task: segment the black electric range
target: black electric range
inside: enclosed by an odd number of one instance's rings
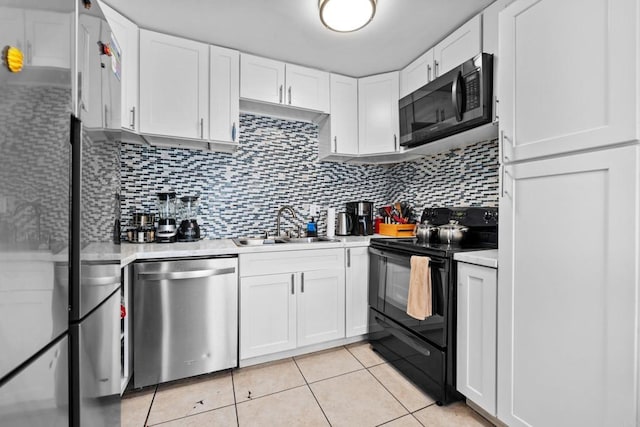
[[[457,286],[456,270],[452,255],[459,252],[493,249],[497,249],[498,213],[496,208],[428,208],[424,210],[421,219],[437,226],[447,224],[452,220],[469,228],[464,239],[458,245],[435,242],[421,243],[414,238],[371,238],[370,250],[369,299],[369,340],[375,350],[434,398],[439,405],[463,398],[455,389],[455,361]],[[423,320],[415,319],[406,313],[411,268],[410,259],[412,255],[428,256],[432,287],[431,301],[433,314]]]

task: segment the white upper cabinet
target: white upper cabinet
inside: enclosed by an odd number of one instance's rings
[[[333,74],[331,74],[331,96],[330,109],[331,113],[330,118],[330,152],[342,154],[358,154],[358,80],[350,77]]]
[[[113,32],[122,52],[121,65],[122,74],[121,83],[121,127],[137,133],[139,126],[139,103],[138,99],[139,93],[139,30],[136,24],[101,2],[101,7]]]
[[[284,63],[274,60],[247,54],[242,54],[240,72],[240,97],[246,99],[324,112],[329,112],[329,73],[309,68]]]
[[[209,99],[209,46],[202,43],[141,29],[140,34],[140,131],[145,133],[168,136],[197,139],[206,139],[209,132]]]
[[[16,8],[0,7],[0,42],[3,47],[8,45],[17,47],[24,52],[24,65],[45,66],[63,68],[70,68],[71,64],[72,20],[72,14],[38,10],[25,10]]]
[[[434,62],[434,73],[435,77],[440,76],[469,59],[481,53],[482,48],[481,15],[477,15],[456,30],[439,43],[433,48]]]
[[[16,47],[24,51],[26,46],[25,35],[25,23],[24,10],[16,8],[0,7],[0,43],[3,47],[8,45]]]
[[[210,126],[209,139],[217,141],[236,143],[239,139],[239,52],[234,50],[210,45],[210,71],[209,122]]]
[[[282,62],[243,53],[241,56],[240,75],[240,97],[250,99],[271,103],[280,104],[284,103],[285,79],[285,64]]]
[[[72,35],[71,14],[36,10],[25,10],[26,63],[30,65],[39,66],[47,66],[65,68],[71,68],[71,54],[69,46],[71,45]]]
[[[434,50],[430,49],[402,70],[400,72],[400,98],[410,94],[434,79]]]
[[[329,113],[330,108],[329,92],[330,84],[329,73],[305,67],[290,64],[286,64],[286,75],[285,79],[287,88],[287,104],[291,106]]]
[[[398,116],[399,72],[391,72],[358,79],[359,111],[359,154],[387,153],[398,151],[399,120]]]
[[[512,4],[500,14],[499,23],[500,29],[499,106],[500,128],[503,133],[502,147],[503,163],[605,146],[638,138],[638,24],[638,2],[634,0],[569,0],[560,2],[547,0],[522,0]]]

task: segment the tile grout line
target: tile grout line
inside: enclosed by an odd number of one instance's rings
[[[236,416],[236,425],[239,427],[239,417],[238,412],[236,395],[235,390],[235,385],[233,369],[231,369],[230,372],[232,384],[232,388],[234,403],[234,408]]]
[[[156,384],[155,387],[153,394],[152,399],[149,406],[143,425],[143,427],[145,427],[148,425],[148,421],[153,403],[155,399],[158,387],[158,384]]]
[[[319,401],[317,397],[310,386],[310,385],[303,373],[295,358],[296,357],[292,357],[293,361],[304,380],[307,387],[308,388],[317,404],[326,420],[329,426],[331,427],[332,425],[328,417]]]

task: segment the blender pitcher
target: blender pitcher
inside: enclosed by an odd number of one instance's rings
[[[171,243],[176,241],[177,230],[176,209],[176,196],[175,192],[162,192],[157,194],[158,221],[158,225],[156,233],[156,241],[160,243]]]
[[[180,199],[182,204],[181,213],[182,220],[178,232],[178,241],[183,242],[195,241],[200,239],[200,230],[197,221],[199,200],[199,196],[184,196]]]

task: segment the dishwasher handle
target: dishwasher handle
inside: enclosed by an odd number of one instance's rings
[[[200,278],[236,273],[236,267],[229,267],[227,268],[201,270],[196,270],[162,273],[138,273],[138,278],[142,280],[152,281],[165,280],[176,280]]]

